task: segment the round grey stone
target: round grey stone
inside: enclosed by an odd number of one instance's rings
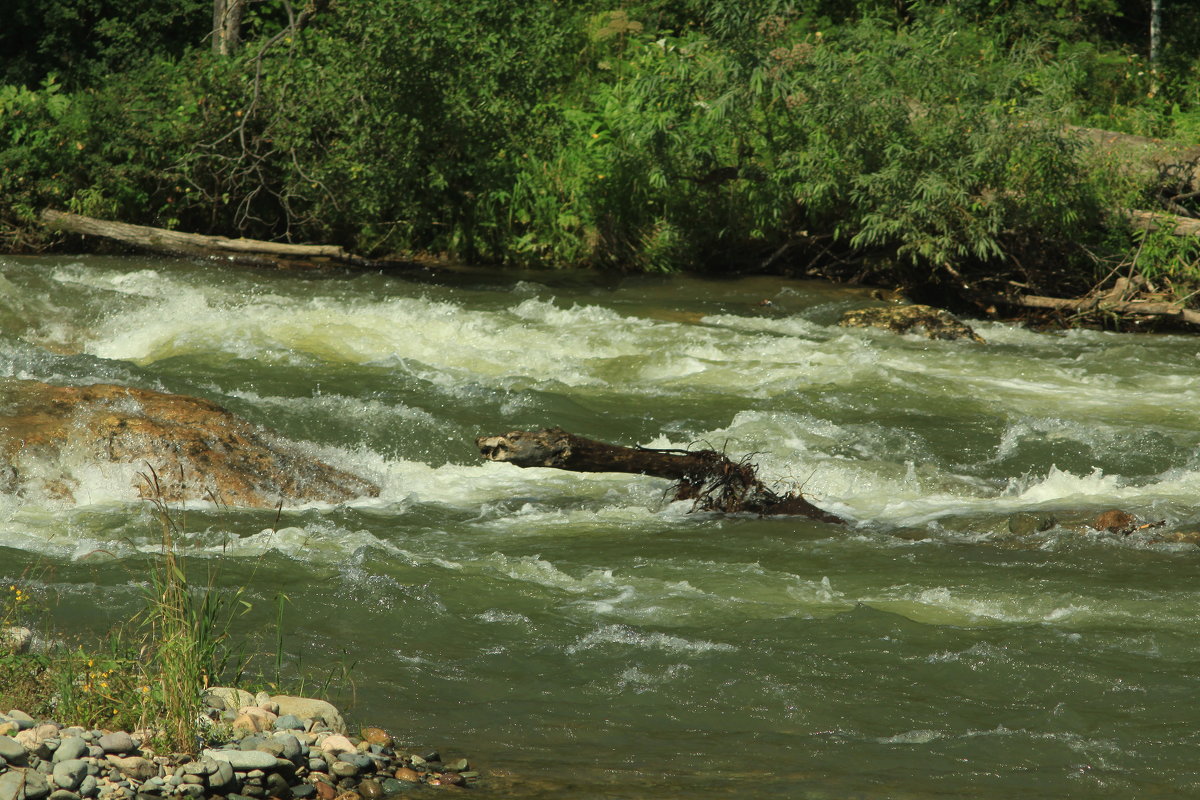
[[[51,790],[50,786],[45,776],[33,769],[17,768],[9,771],[0,777],[0,800],[38,800],[49,795]]]
[[[88,771],[88,764],[81,759],[68,759],[54,764],[52,774],[53,781],[59,788],[73,792],[79,788]]]
[[[255,750],[248,751],[234,750],[207,750],[202,754],[218,762],[225,761],[235,770],[247,771],[257,769],[275,769],[278,760],[273,754]]]
[[[355,764],[346,761],[338,760],[330,766],[330,771],[333,776],[340,778],[346,778],[356,776],[359,770]]]
[[[90,774],[84,777],[77,791],[82,797],[94,797],[99,791],[99,786],[97,778]]]
[[[80,795],[74,792],[63,789],[59,789],[52,792],[49,796],[49,800],[80,800]]]
[[[17,740],[10,736],[6,735],[0,735],[0,757],[11,763],[24,763],[28,757],[28,753],[25,749]]]
[[[256,734],[244,736],[237,744],[237,749],[244,750],[257,750],[258,746],[267,740],[265,736]]]
[[[280,745],[282,757],[291,761],[295,761],[301,757],[303,748],[300,742],[293,734],[287,733],[280,733],[275,735],[274,741]]]
[[[272,773],[267,777],[266,784],[269,794],[274,797],[285,797],[291,794],[291,788],[287,780],[281,775],[277,773]]]
[[[365,754],[344,752],[338,754],[337,760],[343,762],[352,764],[359,770],[363,770],[372,768],[374,764],[374,760]]]
[[[129,733],[122,731],[103,734],[99,740],[98,744],[105,753],[118,754],[123,754],[131,752],[136,749],[136,745]]]
[[[293,714],[285,714],[276,719],[273,726],[275,730],[303,730],[306,726],[304,721],[299,717]]]
[[[216,768],[215,772],[209,775],[209,787],[215,790],[235,787],[236,781],[236,777],[233,767],[229,762],[221,761],[214,761]]]
[[[18,709],[11,709],[5,716],[10,720],[20,723],[29,723],[28,726],[22,724],[21,730],[24,730],[34,726],[36,722],[30,715]]]
[[[88,744],[81,736],[68,736],[62,740],[54,753],[53,758],[53,762],[61,762],[69,760],[79,759],[88,754]]]
[[[260,741],[253,749],[272,754],[278,758],[283,757],[284,749],[283,745],[279,742],[275,740]]]

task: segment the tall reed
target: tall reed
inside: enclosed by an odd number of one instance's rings
[[[215,589],[212,574],[206,584],[197,586],[190,580],[177,553],[176,538],[182,530],[166,503],[157,474],[152,468],[143,476],[149,489],[148,495],[161,527],[161,552],[150,573],[150,585],[146,591],[146,606],[141,620],[150,640],[146,649],[150,656],[146,665],[147,681],[156,683],[159,716],[155,724],[160,733],[160,745],[175,752],[195,752],[198,746],[198,719],[201,715],[203,693],[228,664],[229,652],[226,643],[234,610],[233,604]]]

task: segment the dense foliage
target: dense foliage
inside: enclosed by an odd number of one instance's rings
[[[918,285],[967,283],[994,275],[1089,285],[1135,244],[1114,210],[1149,198],[1155,189],[1090,166],[1064,125],[1070,123],[1200,141],[1200,9],[1179,0],[1164,0],[1159,61],[1147,63],[1150,0],[960,0],[944,3],[898,0],[713,2],[662,0],[623,3],[489,0],[344,0],[321,5],[302,28],[286,0],[250,2],[237,56],[214,56],[208,40],[213,6],[201,0],[154,0],[133,10],[108,0],[75,0],[53,4],[19,0],[0,39],[0,244],[15,249],[52,244],[35,220],[43,206],[196,232],[342,244],[359,253],[443,252],[466,260],[543,266],[592,265],[623,269],[787,269]],[[1193,252],[1178,247],[1164,256],[1194,268]]]

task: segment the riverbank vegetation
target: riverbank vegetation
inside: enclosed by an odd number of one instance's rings
[[[134,11],[109,0],[53,4],[19,0],[0,39],[8,55],[0,77],[0,247],[13,252],[70,246],[37,222],[43,207],[191,232],[340,245],[364,255],[439,253],[469,262],[630,270],[780,271],[899,286],[920,297],[951,298],[983,307],[1010,294],[1076,296],[1138,274],[1145,292],[1169,301],[1189,297],[1200,287],[1200,238],[1139,228],[1126,212],[1136,209],[1200,217],[1200,192],[1186,154],[1137,171],[1071,129],[1071,125],[1200,144],[1200,8],[1181,0],[1037,0],[717,2],[666,0],[510,3],[499,0],[376,2],[217,1],[218,9],[240,11],[240,24],[214,31],[209,0],[155,0]]]
[[[141,609],[125,623],[92,638],[72,640],[45,626],[50,616],[47,599],[29,586],[40,582],[35,575],[17,577],[0,598],[0,703],[6,709],[16,708],[38,720],[51,719],[85,728],[148,732],[153,746],[161,752],[194,753],[212,736],[229,733],[228,725],[203,727],[206,689],[250,679],[250,641],[231,635],[235,619],[250,609],[238,590],[231,594],[218,588],[212,571],[205,577],[179,555],[175,542],[183,533],[177,518],[164,500],[157,476],[151,469],[146,475],[154,524],[161,529],[162,547],[147,563]],[[282,658],[282,618],[270,632],[276,639],[274,684],[260,677],[258,684],[278,690]]]

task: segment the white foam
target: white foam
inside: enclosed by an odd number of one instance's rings
[[[616,645],[675,653],[734,652],[737,648],[732,645],[699,639],[690,639],[679,636],[657,632],[645,632],[622,625],[606,625],[588,633],[566,648],[567,654],[574,654],[607,646]]]

